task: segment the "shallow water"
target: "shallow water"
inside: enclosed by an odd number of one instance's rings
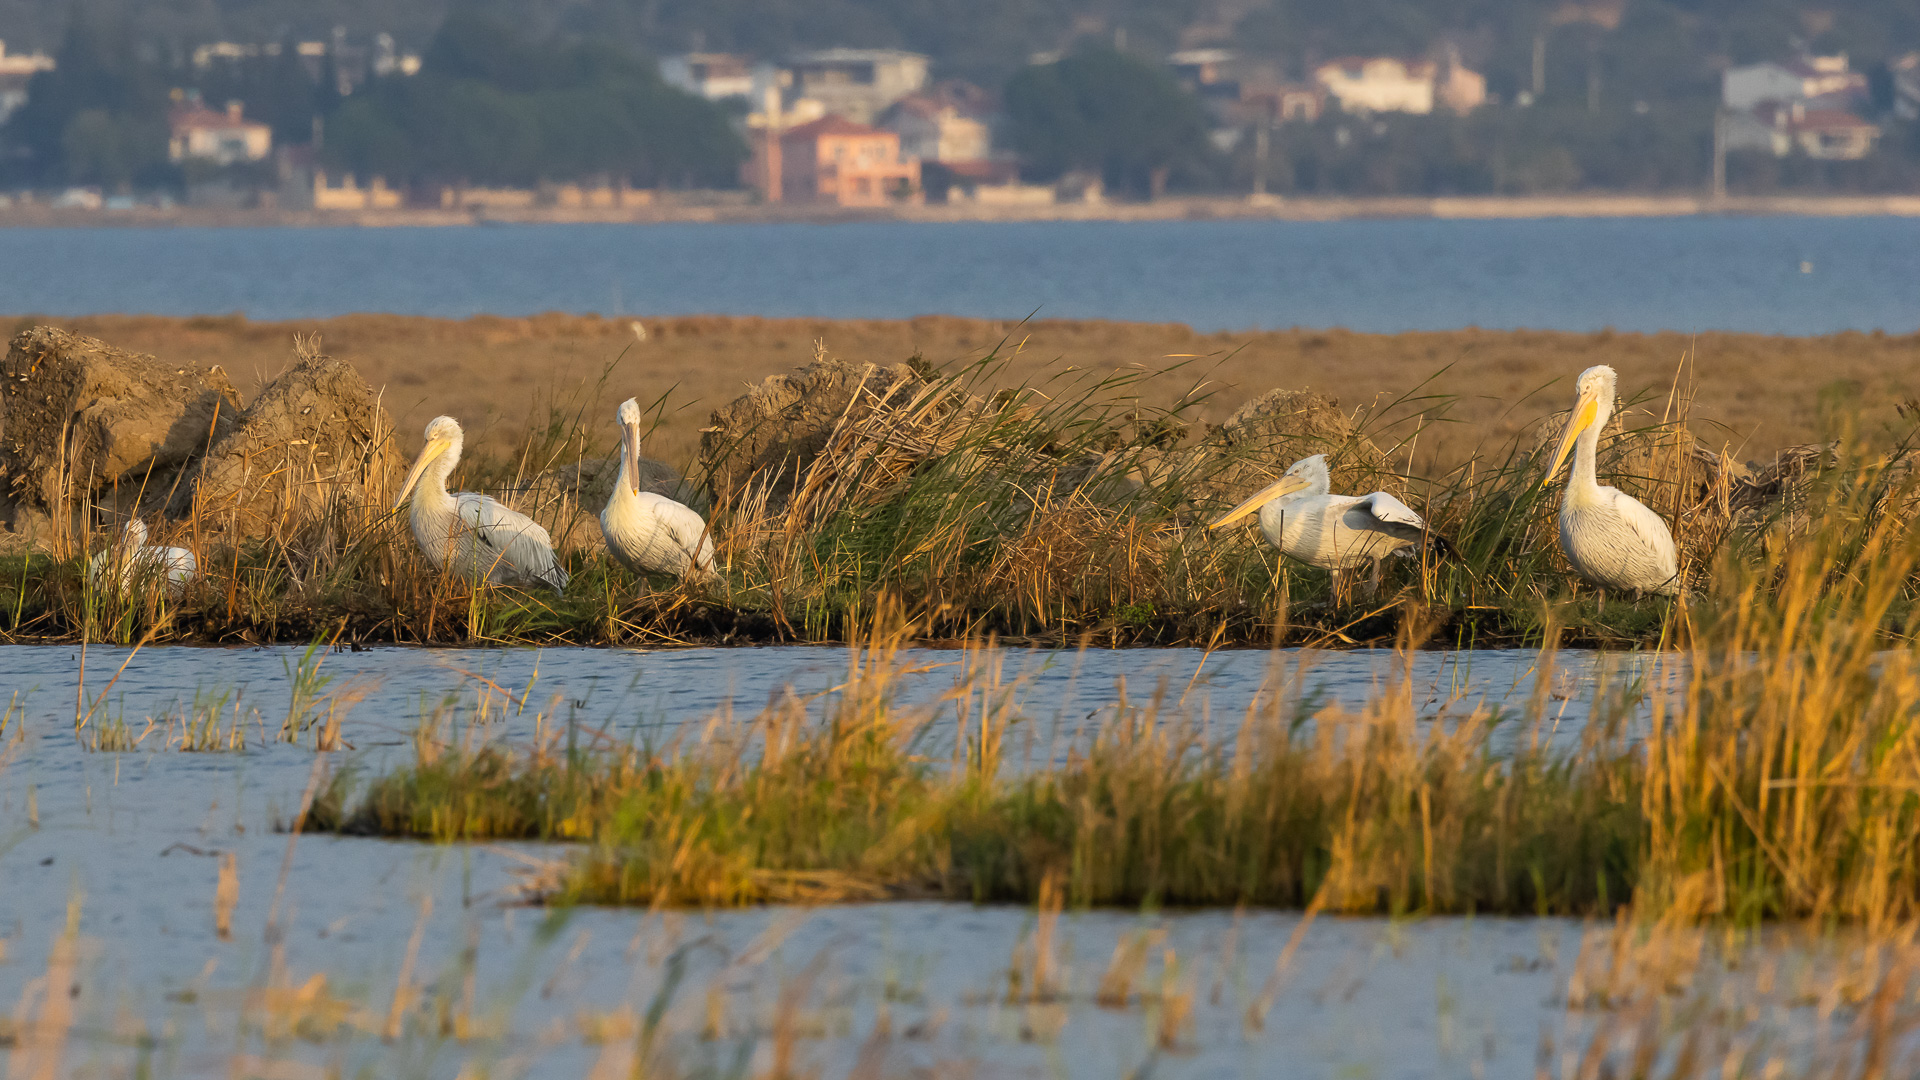
[[[89,727],[123,724],[131,734],[217,690],[252,731],[244,754],[161,750],[158,727],[131,753],[87,753],[73,736],[79,649],[4,646],[0,666],[15,700],[0,762],[0,1014],[32,995],[71,906],[79,915],[80,963],[69,990],[77,1019],[66,1054],[87,1073],[119,1074],[147,1055],[152,1076],[225,1074],[238,1055],[341,1065],[341,1074],[451,1076],[478,1062],[496,1075],[579,1076],[631,1049],[656,1006],[655,1050],[687,1065],[773,1067],[788,1029],[796,1062],[845,1076],[864,1054],[894,1072],[967,1066],[990,1075],[1128,1076],[1150,1060],[1163,1076],[1267,1075],[1280,1059],[1294,1076],[1531,1076],[1543,1046],[1575,1046],[1611,1014],[1567,1010],[1565,998],[1585,930],[1566,920],[1321,920],[1304,934],[1258,1031],[1246,1022],[1301,917],[1274,912],[1086,913],[1064,915],[1052,938],[1060,995],[1032,1003],[1008,987],[1036,918],[1030,910],[933,903],[754,909],[703,916],[583,909],[560,920],[510,903],[516,871],[558,853],[543,845],[433,845],[276,834],[274,824],[297,808],[317,755],[270,739],[288,710],[300,649],[153,649],[135,656],[104,696],[127,651],[88,649]],[[656,741],[729,705],[749,713],[789,684],[802,694],[832,688],[846,675],[845,649],[801,647],[643,652],[383,649],[326,654],[319,671],[362,696],[342,725],[359,761],[376,770],[408,762],[415,723],[439,707],[470,716],[484,701],[505,738],[529,734],[536,717]],[[1309,695],[1357,706],[1394,677],[1390,652],[1321,654],[1299,675],[1300,654],[1158,650],[1065,652],[1007,650],[997,659],[1043,747],[1082,733],[1123,677],[1130,692],[1226,721],[1240,717],[1283,663]],[[1418,654],[1409,685],[1428,711],[1462,692],[1490,708],[1518,708],[1536,689],[1533,653]],[[284,980],[296,987],[325,972],[326,988],[303,1005],[338,1000],[352,1035],[272,1038],[242,1007],[276,963],[267,930],[284,862]],[[1602,659],[1564,653],[1546,691],[1567,732],[1577,729]],[[1117,942],[1155,933],[1133,993],[1114,1009],[1091,1000]],[[932,702],[956,679],[963,653],[909,651],[904,697]],[[237,857],[240,892],[230,941],[216,937],[213,914],[219,853]],[[380,1040],[415,930],[420,944],[409,983],[423,988],[401,1039]],[[1809,1038],[1814,1022],[1785,1006],[1757,1020]],[[1166,1002],[1189,1003],[1192,1017],[1159,1046]]]

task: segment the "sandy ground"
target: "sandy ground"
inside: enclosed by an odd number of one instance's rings
[[[1702,440],[1749,460],[1819,436],[1823,411],[1838,406],[1874,429],[1898,423],[1895,406],[1920,391],[1920,336],[1848,334],[1829,337],[1468,331],[1387,335],[1308,331],[1201,334],[1181,325],[1082,321],[1010,323],[940,317],[863,321],[698,317],[645,320],[643,342],[630,321],[557,315],[520,319],[481,317],[460,321],[359,314],[321,321],[269,323],[226,317],[99,316],[60,322],[124,348],[221,365],[246,395],[291,360],[294,333],[321,333],[325,352],[351,360],[384,395],[412,450],[426,421],[443,412],[467,424],[471,441],[503,448],[555,409],[601,423],[608,444],[615,438],[612,410],[626,396],[669,402],[648,454],[681,465],[691,458],[710,410],[762,378],[807,362],[819,342],[842,359],[890,363],[918,354],[936,365],[964,365],[996,353],[1009,360],[992,382],[1071,380],[1074,373],[1157,372],[1137,387],[1149,403],[1164,404],[1199,385],[1209,396],[1198,415],[1217,422],[1243,401],[1274,387],[1309,388],[1334,395],[1344,407],[1382,412],[1371,424],[1443,415],[1447,423],[1427,428],[1412,449],[1416,469],[1452,463],[1481,444],[1489,448],[1566,403],[1573,377],[1588,364],[1609,363],[1620,371],[1622,396],[1646,395],[1655,412],[1664,407],[1678,372],[1694,394],[1693,425]],[[19,316],[15,330],[36,320]]]

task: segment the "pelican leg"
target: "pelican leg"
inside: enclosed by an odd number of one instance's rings
[[[1597,616],[1603,616],[1606,597],[1606,590],[1603,586],[1597,589]]]
[[[1382,575],[1382,561],[1377,557],[1372,560],[1369,580],[1368,597],[1370,601],[1377,598],[1380,590]]]

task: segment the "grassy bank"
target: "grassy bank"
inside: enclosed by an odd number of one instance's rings
[[[1409,685],[1386,688],[1361,710],[1315,706],[1298,678],[1280,678],[1238,724],[1221,725],[1184,711],[1171,694],[1116,690],[1087,739],[1054,742],[1023,758],[1010,751],[1037,735],[987,653],[974,650],[944,703],[911,709],[896,701],[897,647],[911,635],[903,623],[853,651],[847,681],[823,702],[781,701],[751,719],[717,718],[660,747],[556,731],[521,746],[425,732],[415,765],[378,778],[339,773],[306,822],[309,828],[446,840],[514,837],[585,841],[582,852],[555,865],[545,891],[558,901],[722,905],[764,901],[926,896],[1033,902],[1057,890],[1071,904],[1270,905],[1333,911],[1606,914],[1626,903],[1645,914],[1751,921],[1781,917],[1854,920],[1885,927],[1920,915],[1920,656],[1911,649],[1920,539],[1884,508],[1885,490],[1866,482],[1829,493],[1818,530],[1748,552],[1721,551],[1709,594],[1681,614],[1684,644],[1645,680],[1598,689],[1591,719],[1571,750],[1542,736],[1554,721],[1545,696],[1520,716],[1416,707]]]
[[[1542,439],[1553,417],[1435,477],[1411,477],[1400,466],[1447,413],[1447,398],[1413,395],[1365,413],[1356,426],[1336,411],[1297,429],[1206,425],[1195,418],[1209,398],[1195,383],[1164,408],[1148,404],[1186,373],[1076,374],[989,394],[1006,370],[993,360],[926,379],[915,395],[872,394],[824,433],[820,453],[790,467],[771,467],[703,502],[711,477],[695,473],[692,499],[707,512],[726,572],[707,585],[637,578],[608,559],[577,482],[529,480],[602,455],[602,382],[584,386],[524,433],[513,452],[468,462],[456,484],[503,493],[549,527],[574,578],[565,595],[470,586],[433,571],[414,546],[402,516],[379,505],[330,504],[316,520],[281,520],[270,537],[230,545],[197,513],[156,536],[194,551],[203,573],[180,599],[168,602],[151,584],[93,586],[84,559],[112,542],[108,531],[71,539],[49,554],[21,551],[0,560],[0,631],[12,640],[351,641],[595,644],[855,640],[870,632],[882,601],[896,604],[921,638],[959,641],[989,637],[1052,644],[1334,645],[1389,641],[1406,629],[1442,645],[1652,644],[1677,641],[1687,627],[1669,601],[1597,596],[1574,581],[1557,547],[1558,486],[1543,486]],[[1844,522],[1853,533],[1907,521],[1905,435],[1835,443],[1759,480],[1700,450],[1689,429],[1690,394],[1679,384],[1631,409],[1603,446],[1601,473],[1670,521],[1699,603],[1715,604],[1717,576],[1761,582],[1739,603],[1774,604],[1777,587],[1758,574],[1778,546],[1817,545],[1816,530]],[[1280,558],[1252,528],[1214,535],[1204,523],[1300,456],[1319,451],[1333,460],[1336,491],[1396,491],[1419,508],[1456,554],[1387,560],[1377,587],[1357,574],[1342,579]]]

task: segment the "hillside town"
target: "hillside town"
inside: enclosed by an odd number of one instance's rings
[[[1255,201],[1302,193],[1501,193],[1707,187],[1717,196],[1743,184],[1852,183],[1847,172],[1809,174],[1802,162],[1845,169],[1883,158],[1881,189],[1920,190],[1913,129],[1920,120],[1920,50],[1859,71],[1845,53],[1800,53],[1722,68],[1710,113],[1621,96],[1591,59],[1574,95],[1550,90],[1547,37],[1537,39],[1531,71],[1503,86],[1479,69],[1459,40],[1441,38],[1417,55],[1333,55],[1297,62],[1217,43],[1146,56],[1116,38],[1035,53],[1000,87],[945,73],[936,57],[900,48],[826,47],[773,56],[702,50],[611,61],[609,80],[574,89],[638,103],[607,132],[581,131],[568,161],[536,118],[516,162],[481,140],[429,150],[444,131],[412,132],[417,115],[472,105],[444,88],[501,79],[486,69],[488,51],[557,58],[588,46],[524,45],[498,26],[444,30],[422,51],[404,50],[388,32],[280,42],[199,42],[178,68],[149,72],[150,95],[164,94],[164,155],[144,150],[153,124],[118,110],[47,104],[51,117],[35,112],[41,95],[86,96],[61,84],[61,53],[0,51],[0,137],[9,147],[1,204],[112,211],[143,205],[353,211],[429,208],[483,213],[544,207],[605,210],[650,206],[661,198],[860,209],[933,204],[1011,207],[1158,199],[1173,191],[1239,194]],[[1602,149],[1564,145],[1604,120],[1617,127],[1708,132],[1668,139],[1660,160],[1610,183]],[[1451,131],[1466,146],[1449,162],[1420,147],[1426,131]],[[547,90],[520,94],[529,111],[552,106]],[[1103,98],[1129,103],[1102,116]]]

